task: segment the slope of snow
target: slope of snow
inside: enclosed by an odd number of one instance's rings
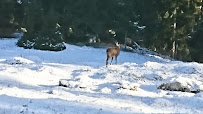
[[[193,113],[203,113],[203,95],[201,92],[196,94],[194,93],[175,91],[166,91],[157,89],[162,83],[179,82],[193,89],[198,89],[203,90],[203,64],[199,64],[194,62],[186,63],[179,61],[173,61],[153,56],[145,56],[127,52],[121,52],[118,58],[118,65],[112,65],[106,68],[105,66],[106,54],[106,49],[96,49],[89,47],[80,47],[67,44],[67,49],[60,52],[54,52],[24,49],[16,46],[17,39],[0,39],[0,113],[3,114],[23,113],[28,114],[59,114],[82,113],[94,114],[97,113],[113,113],[117,114],[122,113]],[[59,82],[67,86],[67,87],[59,86]]]

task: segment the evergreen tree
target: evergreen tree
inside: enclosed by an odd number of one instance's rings
[[[198,25],[196,32],[193,33],[192,37],[189,41],[191,54],[191,57],[194,62],[194,60],[202,63],[203,63],[203,44],[202,46],[203,42],[203,37],[202,39],[203,33],[203,21],[200,25],[199,27]]]
[[[44,50],[59,51],[65,49],[65,45],[63,43],[63,36],[60,30],[60,25],[58,22],[58,17],[59,17],[51,5],[49,8],[43,7],[42,1],[26,1],[28,2],[24,2],[25,10],[25,16],[24,23],[26,30],[27,28],[27,33],[17,42],[18,46],[26,48],[31,48]]]
[[[153,44],[157,51],[164,54],[169,55],[175,58],[183,60],[189,60],[190,58],[189,53],[189,49],[188,45],[186,41],[188,38],[188,34],[190,34],[195,25],[194,19],[194,15],[195,10],[193,2],[193,0],[182,1],[176,0],[167,1],[165,0],[157,0],[155,6],[156,4],[157,12],[157,17],[158,25],[157,30],[155,34],[157,34],[153,39]]]
[[[201,0],[195,0],[197,1],[193,2],[194,6],[195,6],[196,10],[194,13],[194,20],[196,24],[196,26],[192,29],[194,29],[191,35],[189,36],[191,37],[188,41],[188,43],[190,47],[190,52],[191,52],[190,54],[192,59],[190,60],[194,61],[201,62],[203,63],[203,44],[202,46],[203,42],[203,37],[202,39],[203,33],[203,1]]]
[[[201,24],[203,19],[202,10],[203,4],[202,0],[128,0],[59,0],[61,1],[53,0],[42,0],[44,1],[36,0],[23,0],[22,3],[12,2],[9,0],[2,0],[0,3],[0,11],[3,15],[3,18],[0,18],[0,29],[6,30],[6,28],[12,29],[16,29],[21,27],[26,28],[27,31],[21,39],[19,40],[18,45],[26,48],[31,48],[47,50],[53,50],[57,51],[65,49],[63,42],[73,42],[75,43],[79,42],[88,43],[90,38],[96,38],[96,41],[105,42],[119,41],[120,43],[124,43],[124,38],[129,37],[140,44],[142,46],[158,52],[162,54],[171,56],[177,59],[184,60],[200,60],[194,56],[202,50],[194,43],[201,42],[200,38],[202,25]]]
[[[18,18],[16,18],[16,14],[18,11],[19,15],[23,14],[21,12],[22,10],[20,4],[19,5],[16,1],[10,0],[1,0],[0,3],[0,15],[1,13],[0,22],[0,37],[13,37],[13,34],[17,29],[19,27]]]

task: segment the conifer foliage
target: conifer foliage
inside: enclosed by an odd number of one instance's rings
[[[0,0],[0,11],[3,16],[0,20],[0,32],[1,38],[3,33],[9,28],[8,30],[20,31],[23,27],[24,32],[24,36],[18,41],[17,45],[21,47],[38,49],[43,50],[60,51],[66,48],[63,42],[70,43],[81,43],[85,44],[94,43],[106,43],[114,41],[119,41],[120,43],[124,43],[126,37],[131,39],[143,47],[162,54],[170,56],[176,59],[187,61],[195,61],[202,62],[201,58],[203,58],[201,44],[203,43],[202,36],[203,10],[203,0],[19,0],[11,2],[13,0]],[[5,31],[1,32],[1,29]]]
[[[42,6],[46,4],[44,4],[40,1],[36,0],[37,1],[30,1],[24,2],[25,11],[24,24],[25,27],[27,31],[24,35],[18,42],[18,46],[26,48],[31,48],[43,50],[58,51],[64,50],[66,48],[63,42],[64,42],[62,33],[61,32],[61,25],[58,23],[59,19],[60,16],[58,16],[56,11],[50,6],[48,7]],[[50,1],[49,3],[53,5]]]

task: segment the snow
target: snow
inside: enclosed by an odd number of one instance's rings
[[[178,82],[192,90],[203,90],[203,64],[192,62],[188,62],[174,61],[151,55],[140,55],[136,53],[124,52],[122,50],[118,58],[118,65],[110,65],[106,68],[105,62],[106,58],[106,49],[98,48],[97,49],[84,46],[82,47],[66,44],[67,49],[63,51],[57,52],[43,51],[31,49],[24,49],[16,46],[17,39],[0,39],[0,114],[7,114],[21,113],[26,114],[60,114],[85,113],[92,114],[99,113],[97,114],[150,113],[190,113],[201,114],[203,111],[203,92],[196,93],[176,91],[172,91],[156,89],[162,84]],[[65,86],[59,86],[59,82]]]

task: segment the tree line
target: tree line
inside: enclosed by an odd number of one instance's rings
[[[66,48],[63,42],[72,43],[76,43],[80,42],[85,44],[92,43],[107,43],[115,40],[121,43],[124,43],[126,37],[130,38],[141,46],[165,55],[167,55],[179,60],[203,62],[203,10],[202,8],[203,4],[203,0],[16,0],[0,0],[0,14],[2,15],[0,19],[0,37],[9,37],[10,33],[17,32],[24,32],[24,36],[18,41],[17,45],[26,48],[32,48],[44,50],[60,51]]]

